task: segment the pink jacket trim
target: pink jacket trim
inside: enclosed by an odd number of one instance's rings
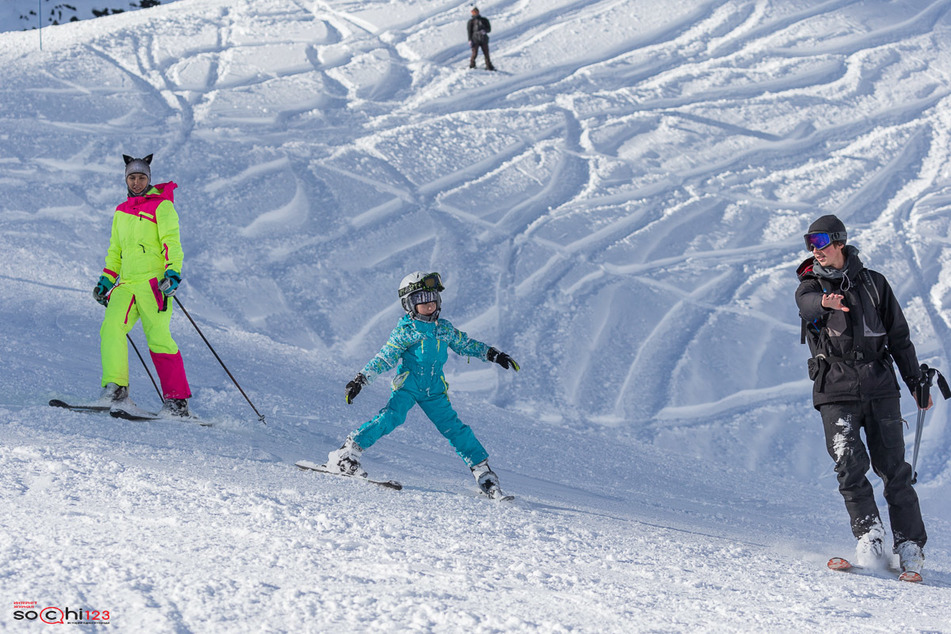
[[[174,190],[178,186],[173,182],[168,182],[154,185],[154,189],[158,190],[158,193],[130,197],[124,202],[117,206],[115,210],[148,220],[156,224],[156,212],[157,208],[162,202],[167,201],[174,202]]]

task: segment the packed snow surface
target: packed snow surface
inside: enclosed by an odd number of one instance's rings
[[[103,620],[123,632],[308,632],[951,631],[951,408],[940,401],[925,419],[917,487],[930,537],[923,585],[827,571],[828,557],[852,554],[853,541],[811,396],[793,296],[806,226],[823,212],[840,215],[868,265],[887,274],[907,314],[921,361],[951,373],[951,1],[743,0],[532,0],[479,5],[492,24],[493,72],[468,70],[467,3],[430,1],[177,0],[153,8],[44,28],[25,32],[12,13],[0,14],[0,448],[0,586],[2,630],[21,631],[30,609],[59,608],[66,620]],[[263,425],[180,310],[172,322],[194,392],[191,407],[214,427],[169,422],[138,423],[50,408],[49,398],[86,402],[99,394],[98,330],[103,310],[90,296],[105,257],[113,208],[124,199],[121,154],[154,154],[153,182],[174,180],[186,258],[179,298],[267,421]],[[512,354],[521,372],[455,356],[446,367],[454,405],[485,445],[511,504],[481,499],[465,466],[420,411],[364,454],[370,474],[403,482],[402,492],[295,469],[296,459],[320,460],[386,402],[389,376],[370,384],[349,407],[342,387],[381,346],[402,312],[395,291],[402,276],[415,269],[443,273],[443,315],[472,336]],[[130,391],[141,406],[157,410],[159,399],[134,353]],[[912,443],[917,410],[906,394],[901,405]]]

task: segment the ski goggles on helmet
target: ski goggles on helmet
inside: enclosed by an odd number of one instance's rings
[[[410,293],[421,290],[427,290],[439,292],[445,290],[438,272],[433,272],[424,276],[419,280],[408,285],[401,290],[401,295],[405,296]]]
[[[809,233],[804,235],[804,239],[807,251],[812,251],[815,249],[823,249],[833,242],[837,241],[844,242],[846,238],[843,234],[836,232],[831,233],[825,232]]]

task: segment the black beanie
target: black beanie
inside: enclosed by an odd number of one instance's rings
[[[844,224],[837,216],[829,214],[821,217],[814,221],[809,227],[807,234],[818,233],[828,233],[831,240],[846,243],[847,239],[847,232]]]

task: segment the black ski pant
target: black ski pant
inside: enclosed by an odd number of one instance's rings
[[[488,39],[478,44],[474,43],[470,43],[471,49],[470,68],[475,68],[477,56],[480,49],[482,50],[486,68],[490,70],[494,68],[490,60]]]
[[[923,547],[927,539],[917,495],[911,483],[912,471],[904,456],[903,422],[900,412],[899,397],[861,401],[832,403],[819,406],[824,427],[828,452],[834,461],[840,491],[851,519],[851,529],[856,538],[860,538],[876,523],[881,522],[872,487],[866,475],[870,466],[884,483],[884,492],[895,546],[905,541],[912,541]],[[859,431],[864,428],[867,445],[863,444]]]

